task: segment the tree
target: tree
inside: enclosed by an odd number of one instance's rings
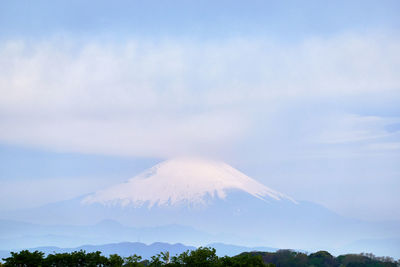
[[[119,267],[123,265],[124,261],[122,257],[116,254],[111,254],[109,257],[109,263],[110,267]]]
[[[135,254],[131,256],[125,258],[125,262],[126,266],[133,267],[142,266],[142,264],[140,264],[140,262],[142,258],[142,257]]]
[[[155,255],[157,256],[152,256],[151,259],[149,266],[154,267],[162,267],[160,266],[164,265],[162,261],[160,259],[161,255],[159,254]]]
[[[4,266],[17,266],[30,267],[34,267],[41,266],[43,263],[44,257],[43,259],[44,254],[43,252],[37,251],[31,252],[28,250],[22,250],[22,251],[18,253],[14,252],[11,252],[11,257],[5,258],[2,259],[5,261]]]
[[[58,253],[54,254],[49,254],[44,261],[44,266],[59,267],[64,266],[68,266],[73,264],[71,255],[67,253]]]
[[[266,266],[263,262],[262,257],[258,255],[244,254],[239,255],[235,256],[229,259],[233,260],[231,265],[225,265],[223,266],[242,267],[247,267],[245,266],[252,267],[262,267]]]
[[[336,266],[338,265],[335,259],[331,254],[326,251],[318,251],[318,252],[310,254],[308,257],[309,265],[318,266],[328,266],[326,267],[332,266]]]
[[[97,252],[87,253],[85,259],[86,265],[84,265],[90,267],[105,266],[109,264],[108,259],[104,256],[102,256],[100,251],[95,251]]]
[[[213,248],[199,247],[198,249],[187,252],[182,253],[178,258],[180,263],[184,263],[182,264],[185,265],[193,267],[198,267],[217,266],[218,264],[218,257],[217,257],[215,248]]]
[[[161,252],[161,258],[165,264],[169,264],[170,262],[170,255],[169,251],[165,251],[167,252]]]

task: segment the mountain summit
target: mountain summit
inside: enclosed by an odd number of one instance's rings
[[[142,206],[147,205],[147,207],[173,205],[184,203],[191,205],[206,205],[209,198],[213,198],[225,199],[227,195],[228,191],[235,190],[241,191],[263,200],[272,199],[276,200],[287,199],[292,200],[283,194],[273,190],[249,177],[227,164],[222,162],[202,159],[188,158],[179,158],[162,162],[123,183],[115,185],[104,190],[96,192],[86,197],[82,202],[87,204],[100,203],[106,205],[118,205],[125,206],[129,205],[138,206]]]
[[[216,242],[253,246],[258,245],[299,248],[311,250],[345,246],[358,240],[372,240],[383,238],[400,236],[398,223],[377,223],[365,222],[343,217],[317,204],[303,201],[296,202],[283,194],[273,190],[249,177],[223,162],[191,158],[178,158],[163,162],[124,182],[94,193],[68,200],[48,204],[37,208],[4,213],[2,217],[9,220],[54,225],[27,232],[23,242],[30,242],[32,235],[41,234],[40,240],[48,240],[51,244],[65,246],[75,240],[80,240],[85,243],[104,243],[141,240],[148,243],[155,242],[181,242],[200,245]],[[23,225],[15,231],[15,223],[10,223],[0,234],[4,241],[13,230],[13,239],[8,242],[10,247],[21,238],[21,228],[31,229],[29,225]],[[110,223],[109,219],[116,220],[120,224]],[[78,232],[76,225],[80,225],[82,230]],[[74,225],[69,227],[60,224]]]

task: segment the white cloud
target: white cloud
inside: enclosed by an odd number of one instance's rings
[[[351,114],[347,114],[339,116],[330,117],[321,128],[324,129],[320,136],[318,141],[324,143],[330,143],[335,144],[365,141],[374,141],[377,139],[385,138],[396,135],[396,133],[390,133],[384,128],[388,125],[400,122],[400,118],[390,118],[374,116],[363,116]]]
[[[343,35],[328,39],[311,39],[297,44],[285,44],[258,39],[248,40],[235,39],[222,41],[195,42],[187,41],[164,41],[154,42],[135,40],[119,43],[83,42],[52,40],[37,42],[5,41],[0,46],[0,142],[40,146],[58,150],[96,153],[166,157],[182,154],[211,154],[226,150],[258,128],[255,117],[261,116],[283,103],[309,98],[358,96],[367,93],[397,93],[400,86],[400,43],[399,39],[380,36]],[[346,133],[359,138],[364,133],[351,131]],[[346,135],[337,138],[350,138]]]

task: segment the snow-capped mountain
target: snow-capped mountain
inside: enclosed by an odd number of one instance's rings
[[[251,246],[259,245],[286,248],[297,248],[313,250],[320,249],[332,249],[362,239],[380,239],[400,236],[399,223],[370,223],[343,217],[315,203],[297,201],[258,182],[223,162],[190,158],[180,158],[165,161],[124,182],[96,192],[70,200],[48,204],[38,208],[1,214],[3,219],[16,220],[40,224],[66,225],[92,225],[104,220],[114,220],[127,226],[143,230],[124,232],[120,235],[111,234],[112,240],[104,240],[111,232],[105,228],[96,232],[90,227],[84,235],[90,234],[91,240],[108,242],[135,241],[141,240],[147,242],[183,242],[194,245],[221,242]],[[50,231],[50,227],[43,227],[43,233],[50,235],[59,235],[60,231]],[[76,232],[66,229],[61,232],[66,236],[76,236]],[[57,243],[62,246],[64,241]]]
[[[236,190],[244,192],[257,198],[265,200],[269,199],[279,200],[284,199],[294,201],[283,194],[271,189],[249,177],[225,163],[221,162],[202,159],[184,158],[179,158],[165,161],[149,169],[125,182],[87,196],[82,202],[88,204],[99,203],[107,205],[115,205],[128,206],[126,205],[141,206],[146,205],[150,208],[155,205],[159,206],[185,204],[190,206],[203,205],[207,205],[207,199],[212,198],[226,199],[228,191]]]

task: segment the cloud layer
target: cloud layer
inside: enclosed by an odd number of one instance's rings
[[[378,94],[398,97],[400,85],[400,40],[380,34],[370,35],[358,35],[347,34],[325,39],[310,39],[295,43],[279,43],[263,39],[234,39],[219,41],[160,40],[156,41],[133,40],[120,42],[78,41],[68,38],[50,39],[42,41],[7,41],[0,44],[0,123],[0,141],[4,143],[31,145],[64,151],[159,157],[168,157],[186,154],[214,154],[225,153],[261,127],[258,123],[261,117],[266,123],[283,106],[309,99],[325,99],[334,98],[353,99],[366,94]]]

